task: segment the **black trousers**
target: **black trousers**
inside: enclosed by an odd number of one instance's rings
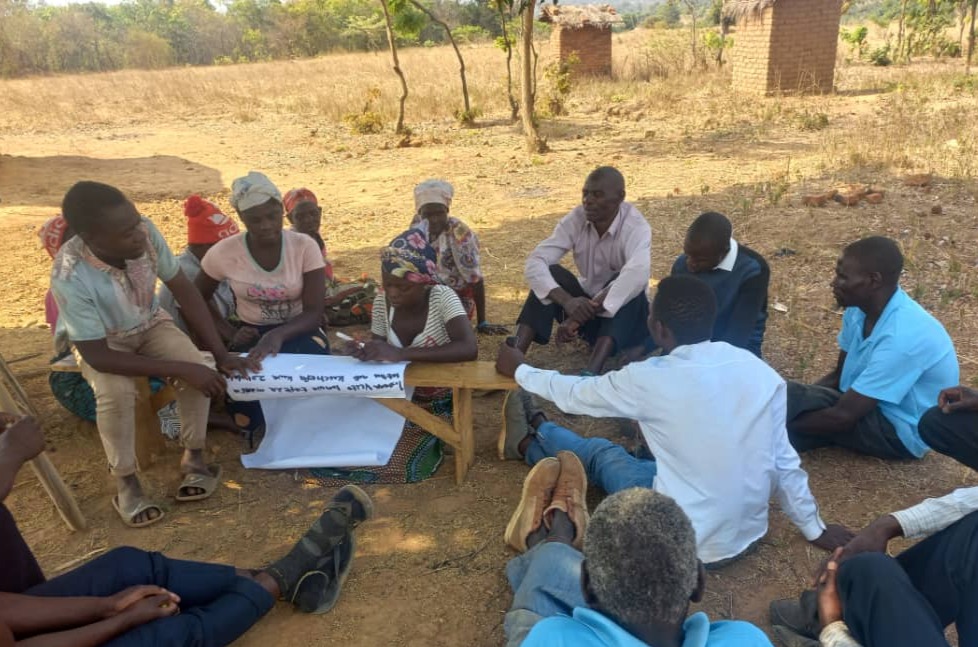
[[[830,435],[820,434],[805,434],[789,430],[788,435],[792,446],[800,453],[820,447],[831,446],[841,446],[860,453],[885,459],[914,459],[914,455],[904,446],[893,426],[880,411],[879,407],[875,407],[870,413],[857,422],[855,426],[850,432]],[[797,417],[806,412],[833,407],[843,395],[839,391],[824,386],[787,381],[787,408],[786,417],[789,424]]]
[[[894,558],[880,553],[863,553],[841,563],[838,574],[838,588],[844,611],[844,619],[852,634],[863,647],[947,647],[943,628],[952,623],[956,624],[960,647],[978,647],[978,512],[974,512],[942,531],[928,538]]]
[[[599,337],[611,337],[616,345],[612,352],[642,344],[650,337],[647,321],[649,312],[649,304],[646,294],[642,292],[630,301],[623,305],[613,317],[596,317],[582,326],[578,334],[592,346]],[[562,307],[555,303],[545,304],[531,291],[521,311],[517,323],[527,325],[533,330],[535,343],[543,345],[548,344],[551,337],[554,322],[562,323],[567,317]],[[559,286],[574,297],[591,297],[584,290],[575,276],[565,268],[559,265],[553,265],[549,268],[552,276]]]
[[[918,430],[924,442],[933,449],[952,458],[978,472],[978,412],[965,411],[945,414],[937,406],[926,412],[919,422]],[[978,615],[978,607],[974,610]]]

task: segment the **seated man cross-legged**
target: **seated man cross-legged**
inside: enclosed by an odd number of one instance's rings
[[[767,262],[756,252],[736,241],[732,236],[732,225],[725,215],[708,211],[697,217],[687,230],[684,246],[684,253],[677,258],[672,269],[671,275],[693,275],[710,285],[717,299],[718,313],[712,336],[712,341],[725,341],[740,348],[745,348],[760,357],[767,318],[768,290],[770,272]]]
[[[646,292],[650,276],[651,250],[651,228],[643,216],[632,204],[625,202],[625,184],[621,172],[611,167],[600,167],[589,175],[583,187],[582,203],[559,221],[551,236],[539,244],[526,261],[525,274],[531,290],[517,321],[516,347],[525,354],[533,342],[544,344],[549,342],[554,321],[559,322],[558,341],[580,336],[592,346],[592,353],[583,374],[592,375],[600,372],[606,360],[616,352],[645,344],[649,334],[645,324],[648,308]],[[569,252],[573,252],[575,265],[582,276],[580,280],[557,263]]]
[[[184,561],[130,547],[116,548],[85,564],[47,581],[3,502],[11,490],[19,467],[44,450],[44,439],[37,421],[0,414],[0,646],[107,647],[223,647],[238,639],[281,599],[308,613],[325,613],[335,605],[354,558],[354,529],[372,516],[373,505],[367,494],[352,485],[337,491],[326,510],[288,554],[261,570],[238,569],[227,565]]]
[[[648,324],[653,338],[666,354],[629,365],[599,377],[566,376],[527,365],[518,349],[504,344],[500,349],[496,369],[513,377],[525,391],[546,398],[567,413],[606,417],[625,417],[637,420],[655,460],[637,459],[620,446],[602,438],[584,438],[547,420],[524,391],[507,398],[505,424],[498,443],[501,457],[526,460],[531,466],[561,450],[570,450],[581,458],[590,479],[609,493],[636,486],[649,487],[673,497],[690,518],[695,529],[700,560],[718,566],[745,553],[767,533],[769,500],[775,492],[784,512],[810,542],[829,551],[847,541],[850,535],[843,527],[824,525],[796,451],[789,444],[785,427],[785,384],[775,371],[750,352],[710,339],[716,312],[716,300],[709,286],[692,276],[667,277],[658,286]]]
[[[800,452],[819,447],[833,445],[883,459],[909,459],[922,457],[928,450],[918,431],[918,423],[924,412],[936,402],[939,392],[959,383],[959,369],[954,346],[944,327],[898,286],[903,264],[903,256],[894,240],[877,236],[859,240],[846,247],[837,263],[832,289],[838,304],[846,309],[838,339],[840,352],[835,369],[815,384],[805,385],[794,382],[788,384],[788,431],[792,445]]]
[[[939,498],[931,498],[904,510],[879,517],[836,554],[819,579],[819,592],[807,590],[796,600],[779,600],[771,604],[772,625],[785,647],[948,647],[944,628],[955,623],[960,647],[978,646],[978,487],[963,487]],[[978,469],[975,450],[978,445],[975,423],[978,418],[978,392],[960,385],[941,392],[937,407],[930,409],[920,421],[920,435],[928,445],[974,469]],[[889,541],[900,536],[921,541],[893,558],[886,554]]]
[[[738,621],[711,622],[703,611],[689,615],[689,603],[701,601],[705,587],[705,573],[697,555],[695,532],[683,510],[669,497],[645,488],[631,488],[607,497],[597,508],[586,529],[582,551],[571,545],[572,525],[563,509],[555,511],[548,529],[539,517],[540,507],[521,506],[528,520],[535,516],[536,529],[528,537],[529,550],[511,560],[505,569],[515,596],[504,621],[507,647],[771,647],[764,633],[749,623]],[[529,474],[523,493],[536,495],[546,507],[548,490],[559,496],[562,480],[575,480],[577,489],[583,486],[583,475],[567,478],[562,468],[542,462]]]

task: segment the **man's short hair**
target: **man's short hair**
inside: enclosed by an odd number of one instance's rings
[[[674,500],[649,488],[631,488],[616,493],[608,497],[598,506],[590,520],[585,536],[583,553],[589,578],[589,588],[597,599],[598,607],[620,623],[636,626],[653,621],[672,624],[681,622],[687,610],[690,598],[698,586],[699,565],[696,549],[695,532],[688,517]]]
[[[843,254],[856,260],[864,272],[879,272],[885,282],[889,285],[896,285],[902,272],[904,259],[897,243],[892,239],[881,236],[871,236],[849,244],[844,250]]]
[[[697,277],[689,275],[677,275],[664,278],[659,282],[652,304],[652,318],[660,322],[670,330],[680,345],[703,342],[711,339],[717,313],[717,304],[716,297],[711,287]]]
[[[91,181],[81,181],[72,186],[65,195],[62,204],[62,215],[74,231],[78,233],[85,233],[92,230],[106,210],[127,203],[127,198],[119,189],[103,183]]]
[[[717,212],[705,212],[696,218],[687,230],[687,237],[692,240],[702,240],[718,245],[721,249],[727,246],[732,236],[732,224],[726,216]]]
[[[594,169],[588,176],[589,179],[607,179],[611,180],[614,186],[618,189],[623,192],[625,191],[625,181],[624,177],[620,171],[614,167],[610,166],[602,166]]]

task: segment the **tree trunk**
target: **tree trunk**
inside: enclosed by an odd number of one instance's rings
[[[897,42],[895,59],[900,60],[902,58],[905,34],[905,20],[907,4],[907,0],[901,0],[900,14],[899,16]]]
[[[970,74],[970,68],[975,49],[976,35],[976,14],[978,14],[978,0],[971,0],[971,17],[969,31],[968,45],[966,59],[966,72]]]
[[[688,8],[691,22],[691,41],[692,63],[693,68],[698,67],[697,48],[697,29],[696,24],[697,20],[696,7],[692,0],[684,0]]]
[[[406,131],[404,124],[405,103],[408,95],[408,88],[405,77],[399,65],[399,61],[390,12],[387,4],[387,0],[379,0],[384,15],[386,31],[393,65],[393,70],[399,78],[401,86],[401,94],[399,100],[399,109],[398,118],[395,130],[396,134],[404,134]]]
[[[508,34],[506,17],[503,8],[502,2],[497,2],[496,6],[500,17],[502,34],[505,43],[506,61],[508,98],[511,110],[511,120],[515,122],[519,115],[519,106],[513,94],[513,86],[511,65],[512,53],[512,44]]]
[[[465,63],[448,24],[436,16],[432,11],[416,0],[410,0],[411,4],[427,15],[431,20],[441,26],[444,30],[454,50],[459,63],[459,67],[464,107],[464,112],[460,118],[463,123],[473,123],[473,117],[471,113],[469,94],[467,84]]]
[[[546,147],[539,135],[537,128],[534,101],[534,82],[533,37],[534,19],[536,0],[527,0],[522,12],[522,58],[521,62],[522,98],[522,120],[527,149],[531,153],[538,153],[546,151]]]

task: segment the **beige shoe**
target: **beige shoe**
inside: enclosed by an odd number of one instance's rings
[[[526,538],[543,524],[543,512],[550,504],[562,468],[559,459],[548,457],[537,463],[531,470],[525,479],[520,502],[506,528],[504,537],[506,542],[518,551],[523,552],[527,550]]]
[[[549,517],[553,510],[560,510],[566,513],[575,527],[575,535],[572,544],[577,550],[582,550],[584,537],[589,519],[589,515],[586,504],[587,478],[585,469],[577,455],[569,451],[561,451],[556,454],[560,465],[560,472],[550,506],[544,511],[543,516],[549,527]]]

